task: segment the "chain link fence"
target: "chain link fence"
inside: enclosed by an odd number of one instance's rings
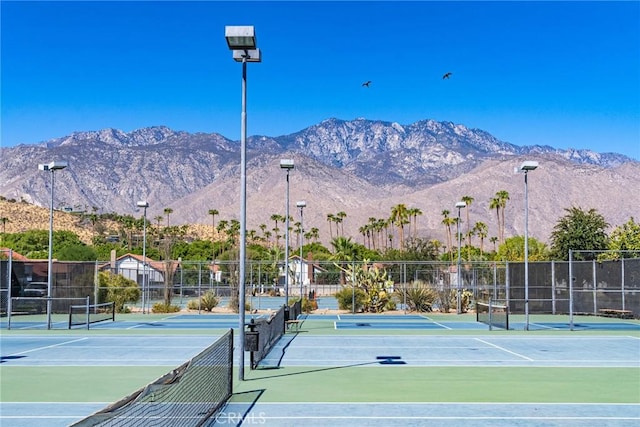
[[[533,314],[601,314],[606,310],[621,310],[630,312],[633,317],[640,317],[640,258],[627,258],[613,261],[529,262],[528,271],[529,312]],[[117,268],[111,263],[89,262],[56,262],[53,266],[52,298],[90,298],[91,304],[105,302],[97,300],[99,293],[97,276],[99,271],[107,270],[131,279],[142,289],[146,273],[148,280],[144,295],[147,302],[162,301],[169,285],[172,298],[194,298],[211,290],[221,297],[231,297],[237,290],[238,262],[188,262],[174,261],[168,285],[162,268],[150,268],[145,274],[142,264],[135,268]],[[525,312],[525,297],[524,262],[463,262],[458,275],[457,265],[446,262],[387,261],[374,263],[388,272],[396,290],[405,290],[422,283],[442,293],[461,291],[471,292],[473,301],[508,303],[510,312],[516,314]],[[38,297],[35,293],[44,291],[40,285],[47,282],[48,261],[15,261],[8,250],[0,254],[0,314],[5,317],[12,297]],[[348,284],[335,262],[314,260],[309,279],[300,286],[299,276],[292,271],[289,282],[289,296],[296,299],[302,291],[303,296],[331,296]],[[282,267],[273,263],[248,261],[245,288],[249,295],[283,295]],[[68,313],[68,304],[62,301],[53,303],[53,313]],[[142,296],[134,305],[142,306]]]

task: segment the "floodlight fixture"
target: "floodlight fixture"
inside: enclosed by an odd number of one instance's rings
[[[61,170],[67,167],[69,162],[65,161],[54,161],[47,164],[39,164],[39,170],[48,171]]]
[[[137,207],[143,208],[147,208],[149,207],[149,203],[146,201],[138,201],[137,203]]]
[[[234,50],[249,50],[256,49],[257,43],[254,26],[225,26],[225,36],[229,49]]]
[[[299,201],[296,203],[296,207],[301,208],[307,207],[306,206],[306,201]]]
[[[538,166],[538,162],[536,161],[525,161],[520,165],[519,170],[522,171],[526,171],[535,170]]]
[[[294,169],[294,160],[292,159],[281,159],[280,162],[280,166],[282,169],[286,169],[291,170],[289,169]]]
[[[462,201],[460,201],[456,203],[455,207],[459,209],[464,208],[466,208],[466,202]]]

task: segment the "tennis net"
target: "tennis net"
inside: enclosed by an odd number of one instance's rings
[[[90,328],[90,324],[105,321],[115,321],[115,302],[108,302],[106,303],[95,304],[73,305],[69,305],[69,329],[71,329],[75,326],[82,326],[88,329]]]
[[[488,303],[478,302],[476,304],[476,321],[489,325],[489,331],[494,327],[501,328],[507,330],[509,329],[509,310],[507,305],[500,305],[490,301]]]
[[[278,340],[284,335],[286,316],[285,306],[282,306],[279,310],[268,319],[262,318],[252,319],[248,326],[249,331],[245,333],[245,350],[251,351],[250,356],[250,361],[251,369],[256,369],[260,361],[263,360]],[[247,341],[251,341],[250,345]]]
[[[168,427],[201,427],[223,406],[233,393],[233,332],[231,328],[227,333],[192,359],[152,383],[108,407],[70,426],[73,427],[102,426],[118,427],[145,427],[149,426]]]

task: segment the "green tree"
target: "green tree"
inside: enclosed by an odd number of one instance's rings
[[[88,246],[84,244],[79,244],[77,245],[67,245],[59,250],[56,258],[61,261],[93,261],[97,260],[97,254],[93,247]]]
[[[554,227],[551,236],[551,244],[552,258],[560,260],[568,260],[569,250],[594,251],[606,250],[608,247],[608,237],[605,231],[609,225],[605,220],[603,216],[594,209],[586,211],[578,207],[565,208],[567,214],[558,221]],[[596,253],[591,254],[582,252],[574,254],[574,259],[579,260],[591,260],[597,257]]]
[[[99,285],[99,294],[98,301],[102,303],[107,302],[115,302],[115,307],[117,312],[126,312],[125,305],[128,302],[136,302],[140,296],[140,290],[136,282],[126,278],[124,276],[106,271],[99,273],[98,277]]]
[[[497,254],[497,259],[504,261],[524,261],[524,236],[515,236],[505,240],[505,242],[499,246]],[[529,253],[528,260],[531,261],[541,261],[548,260],[549,256],[547,245],[532,237],[528,237],[528,244]]]
[[[611,259],[639,257],[640,255],[640,224],[636,223],[633,217],[631,217],[628,222],[615,228],[611,233],[609,239],[609,250],[624,251],[632,251],[630,252],[607,254],[602,258],[607,258]]]

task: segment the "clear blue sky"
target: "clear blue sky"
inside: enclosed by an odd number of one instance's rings
[[[158,124],[189,132],[217,132],[235,141],[240,138],[241,65],[233,61],[224,38],[224,25],[254,25],[264,62],[248,65],[248,135],[277,136],[292,133],[331,117],[349,120],[361,117],[407,124],[426,119],[448,121],[484,130],[505,141],[519,145],[537,144],[618,152],[640,160],[640,2],[309,2],[236,1],[162,2],[49,2],[1,1],[1,145],[6,147],[22,143],[34,143],[80,131],[115,128],[127,131]],[[450,80],[441,79],[445,72],[452,72]],[[360,85],[371,79],[369,89]]]

